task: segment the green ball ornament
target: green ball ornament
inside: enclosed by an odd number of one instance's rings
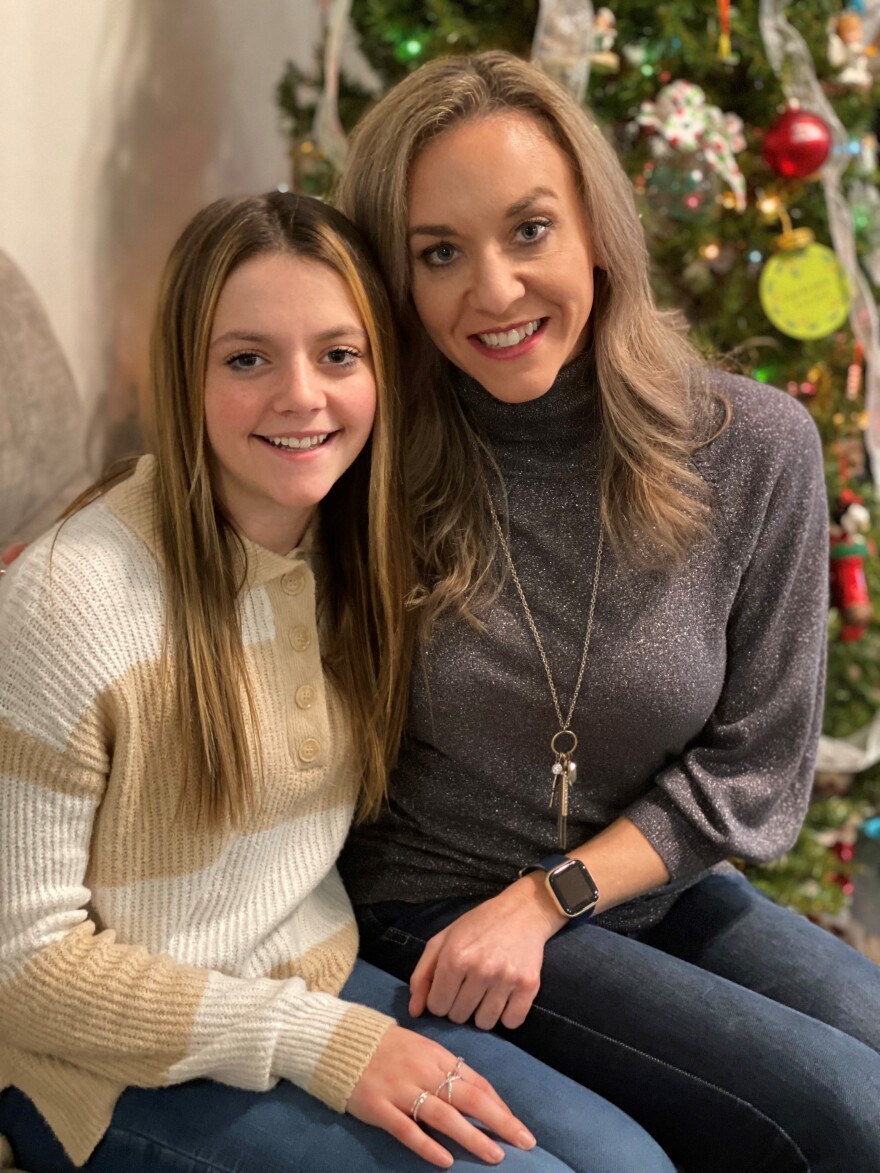
[[[645,192],[650,208],[660,215],[681,223],[694,223],[709,220],[718,215],[718,199],[721,189],[721,182],[701,152],[686,153],[678,152],[651,162],[645,169]]]

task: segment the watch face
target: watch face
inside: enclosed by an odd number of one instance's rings
[[[571,860],[553,871],[547,878],[564,912],[569,916],[575,916],[586,911],[595,905],[598,899],[598,892],[583,864],[577,860]]]

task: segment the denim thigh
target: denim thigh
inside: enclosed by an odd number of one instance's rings
[[[426,1173],[427,1165],[386,1133],[330,1109],[286,1080],[264,1093],[244,1091],[208,1080],[195,1080],[172,1088],[127,1090],[120,1098],[107,1133],[83,1169],[87,1173],[232,1173],[381,1173],[386,1170]],[[617,1173],[673,1173],[673,1167],[653,1141],[618,1109],[497,1038],[441,1020],[409,1021],[406,986],[364,962],[359,960],[342,996],[387,1012],[431,1037],[489,1077],[512,1108],[538,1135],[539,1147],[527,1154],[505,1144],[504,1168],[512,1173]],[[74,1173],[74,1167],[30,1101],[16,1088],[0,1093],[0,1133],[7,1135],[20,1166],[29,1173]],[[462,1170],[486,1169],[484,1164],[438,1133]]]
[[[577,920],[547,942],[540,991],[525,1023],[517,1030],[497,1032],[622,1107],[654,1135],[684,1173],[852,1173],[880,1169],[880,1058],[871,1043],[880,1020],[878,993],[879,969],[831,935],[766,900],[741,877],[712,876],[694,886],[658,926],[638,939]],[[427,940],[473,905],[473,901],[447,900],[419,906],[393,902],[359,908],[363,956],[407,980]]]

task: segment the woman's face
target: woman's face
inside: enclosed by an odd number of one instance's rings
[[[376,406],[376,388],[367,335],[347,283],[329,266],[284,252],[254,256],[232,272],[221,292],[211,335],[205,386],[205,415],[214,486],[235,527],[247,538],[278,553],[288,553],[298,543],[316,506],[363,449],[371,430]]]
[[[411,171],[408,196],[408,224],[413,300],[422,322],[438,350],[500,400],[513,403],[535,399],[549,390],[562,366],[578,354],[587,342],[593,298],[594,253],[572,169],[562,150],[548,138],[538,121],[521,112],[503,112],[458,125],[430,141],[416,158]]]

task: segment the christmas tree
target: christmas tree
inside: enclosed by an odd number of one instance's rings
[[[434,56],[501,47],[540,62],[583,98],[632,179],[649,242],[657,300],[687,316],[695,342],[717,364],[788,390],[810,409],[823,438],[833,538],[828,683],[823,733],[838,741],[868,727],[880,709],[880,631],[874,614],[880,598],[880,564],[871,535],[876,507],[864,437],[868,424],[863,385],[866,359],[873,359],[870,311],[880,272],[880,204],[874,119],[880,84],[880,4],[844,10],[838,0],[814,0],[785,14],[785,2],[708,0],[696,5],[627,0],[614,11],[567,0],[553,3],[433,0],[424,6],[389,0],[354,0],[350,24],[343,24],[344,9],[331,6],[327,40],[310,77],[291,67],[279,87],[279,102],[290,131],[294,181],[300,189],[323,195],[344,158],[343,134],[381,90]],[[827,769],[834,743],[826,740],[813,803],[797,845],[783,860],[747,873],[771,897],[821,919],[844,911],[853,887],[855,827],[880,808],[880,767]],[[864,313],[850,315],[855,276],[861,284]],[[819,182],[833,173],[838,187]]]

